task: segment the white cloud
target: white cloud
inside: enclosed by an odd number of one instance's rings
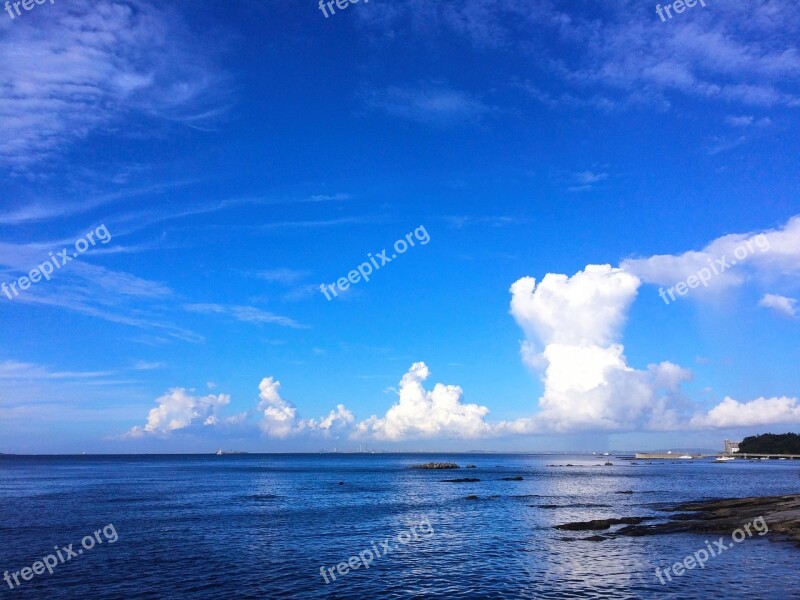
[[[183,388],[173,388],[166,394],[157,399],[158,407],[150,410],[146,424],[143,428],[138,426],[134,427],[128,435],[132,437],[139,437],[146,434],[166,435],[174,431],[184,429],[201,423],[206,426],[215,425],[219,422],[217,414],[220,408],[230,404],[230,396],[224,394],[203,396],[193,396],[190,391]]]
[[[800,273],[800,216],[794,216],[782,227],[757,234],[751,233],[725,235],[714,240],[699,251],[689,251],[676,255],[658,255],[645,258],[635,258],[624,260],[621,267],[646,282],[666,287],[671,287],[704,270],[710,275],[706,284],[696,288],[688,295],[699,299],[710,292],[721,292],[741,285],[750,280],[769,281],[790,275]]]
[[[522,347],[523,360],[530,366],[543,373],[544,393],[539,400],[539,412],[533,417],[499,424],[498,431],[521,433],[591,429],[626,430],[642,427],[653,429],[669,429],[677,426],[678,418],[675,405],[681,401],[680,384],[691,377],[690,371],[668,362],[649,366],[648,371],[638,371],[628,366],[623,346],[617,342],[629,307],[635,298],[640,282],[634,275],[609,265],[590,265],[570,278],[565,275],[547,274],[537,286],[534,278],[524,277],[511,285],[511,312],[527,336]]]
[[[263,419],[260,424],[262,430],[271,437],[284,438],[301,430],[302,426],[298,421],[296,408],[290,403],[283,399],[280,394],[280,383],[270,376],[262,380],[259,386],[260,394],[260,400],[257,410],[263,413]]]
[[[728,398],[707,413],[694,415],[680,385],[692,377],[691,371],[669,362],[649,365],[647,371],[638,371],[628,366],[619,337],[627,312],[637,293],[641,278],[648,282],[672,285],[707,266],[710,260],[737,261],[736,268],[722,272],[716,278],[715,286],[724,289],[756,279],[762,282],[771,282],[800,273],[800,217],[793,217],[782,227],[759,234],[732,234],[713,240],[702,251],[622,261],[622,268],[592,265],[570,278],[564,275],[547,274],[539,284],[531,277],[522,278],[511,286],[511,312],[526,334],[520,350],[524,362],[542,373],[545,391],[539,401],[539,412],[532,417],[499,424],[495,431],[521,433],[588,429],[627,430],[638,428],[657,430],[755,425],[784,422],[797,422],[800,411],[795,398],[762,398],[742,404]],[[793,318],[797,316],[796,299],[767,293],[759,303]]]
[[[770,294],[768,293],[763,296],[759,302],[759,306],[771,309],[784,316],[792,318],[797,317],[797,301],[796,299],[774,294]]]
[[[313,419],[300,419],[296,407],[281,396],[280,391],[280,382],[271,377],[263,378],[259,386],[260,394],[260,400],[257,409],[264,417],[258,425],[268,436],[281,439],[304,432],[317,432],[326,437],[333,432],[341,432],[354,423],[354,415],[341,403],[326,416],[317,421]]]
[[[312,420],[308,423],[311,429],[317,429],[323,431],[331,431],[345,428],[353,424],[355,420],[354,414],[342,404],[338,404],[336,409],[331,411],[326,417],[321,418],[318,424]]]
[[[269,437],[283,439],[302,433],[316,434],[326,438],[346,431],[354,422],[354,415],[341,403],[326,416],[319,419],[301,419],[295,406],[280,395],[281,383],[272,377],[265,377],[259,385],[259,401],[255,409],[225,417],[220,410],[230,403],[231,397],[225,394],[197,396],[183,388],[174,388],[156,400],[158,407],[151,409],[145,427],[135,426],[125,437],[140,437],[148,434],[166,436],[172,432],[186,429],[201,424],[208,427],[225,426],[243,426],[255,416],[259,416],[258,427]],[[20,364],[7,365],[7,370],[20,371]],[[3,373],[4,365],[0,362],[0,377]],[[209,389],[217,386],[209,382]]]
[[[399,399],[388,411],[383,418],[373,416],[357,425],[356,437],[371,437],[375,439],[394,441],[409,439],[434,437],[475,438],[491,434],[491,428],[483,419],[489,412],[488,408],[474,404],[462,404],[463,391],[459,386],[436,384],[431,392],[424,388],[423,383],[430,375],[428,367],[421,361],[413,364],[400,382]]]
[[[783,423],[800,423],[800,402],[797,398],[781,397],[766,398],[762,397],[745,403],[741,403],[727,396],[721,403],[703,415],[697,415],[691,419],[691,426],[702,429],[767,425]]]
[[[537,287],[535,279],[531,277],[523,277],[511,286],[511,312],[528,336],[538,338],[545,344],[556,343],[574,345],[608,345],[618,337],[627,309],[636,297],[639,282],[636,277],[619,269],[614,269],[609,265],[590,265],[571,278],[560,274],[547,274]]]

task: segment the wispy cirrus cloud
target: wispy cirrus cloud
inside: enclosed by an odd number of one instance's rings
[[[86,213],[103,206],[115,203],[121,203],[128,200],[150,195],[157,194],[193,183],[195,182],[183,180],[129,188],[100,194],[88,193],[82,193],[80,200],[76,201],[44,199],[36,199],[26,202],[7,210],[0,212],[0,225],[22,225],[47,221],[57,219],[62,219],[66,216]]]
[[[585,171],[577,172],[571,175],[570,180],[571,185],[568,186],[567,190],[571,192],[578,192],[591,191],[595,186],[598,183],[608,179],[608,174],[604,172],[594,172],[586,169]]]
[[[112,371],[88,371],[84,372],[70,371],[53,371],[41,365],[13,360],[7,360],[0,363],[0,379],[5,380],[21,380],[40,379],[73,380],[99,378],[105,377],[115,373]]]
[[[460,215],[449,215],[444,217],[444,221],[452,228],[459,229],[472,225],[488,226],[494,228],[504,227],[527,222],[527,219],[508,216],[482,216]]]
[[[385,112],[391,116],[397,117],[429,125],[448,126],[463,123],[477,122],[482,118],[497,112],[497,108],[486,104],[477,96],[467,91],[455,89],[439,83],[425,83],[420,85],[408,87],[391,86],[385,89],[373,91],[365,95],[365,101],[368,107]]]
[[[309,327],[299,323],[293,319],[266,311],[253,307],[236,305],[230,306],[211,303],[185,304],[185,309],[190,312],[201,314],[216,314],[228,316],[243,322],[259,324],[272,324],[301,330]]]
[[[45,306],[55,310],[67,310],[111,322],[138,328],[156,330],[170,337],[196,343],[203,340],[202,336],[175,324],[170,316],[177,294],[165,284],[122,271],[112,269],[92,263],[92,252],[101,253],[98,246],[56,270],[49,281],[43,280],[11,297],[0,295],[0,313],[12,303]],[[32,242],[24,244],[0,243],[0,282],[7,283],[27,274],[39,265],[50,260],[50,253],[72,244],[72,239],[42,242]]]
[[[123,117],[137,115],[141,118],[197,124],[216,117],[222,112],[220,77],[206,62],[207,51],[183,29],[179,18],[171,10],[140,0],[122,2],[75,0],[37,12],[35,19],[21,19],[6,30],[0,45],[0,64],[4,65],[4,81],[0,89],[0,163],[15,169],[23,169],[70,148],[73,144],[100,129],[112,126]]]
[[[750,0],[716,4],[663,24],[651,5],[629,0],[590,7],[565,0],[544,0],[534,3],[524,0],[473,0],[433,3],[422,0],[398,0],[388,5],[358,15],[367,32],[381,34],[385,39],[408,40],[427,39],[432,31],[453,33],[467,40],[477,52],[513,52],[531,62],[532,76],[517,89],[527,89],[531,97],[551,108],[584,106],[605,111],[644,106],[668,109],[676,98],[688,97],[723,103],[762,107],[800,107],[800,52],[797,46],[800,22],[795,3],[790,0]]]
[[[306,271],[287,268],[278,268],[251,272],[252,275],[258,278],[271,283],[278,283],[284,285],[290,285],[295,284],[307,277],[310,274]]]

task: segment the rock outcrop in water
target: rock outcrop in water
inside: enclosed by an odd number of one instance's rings
[[[717,533],[729,533],[762,516],[772,534],[777,533],[790,540],[800,543],[800,494],[791,496],[755,497],[684,503],[663,510],[676,513],[667,523],[629,526],[621,529],[616,534],[631,536],[653,535],[682,532]]]
[[[555,526],[556,529],[575,531],[592,531],[609,529],[613,525],[625,524],[628,525],[633,525],[641,523],[647,520],[651,520],[655,517],[625,517],[623,518],[600,519],[582,522],[573,522]]]
[[[417,469],[456,469],[461,468],[456,463],[444,462],[432,462],[419,465],[415,465],[410,468]]]
[[[609,532],[606,537],[621,536],[641,536],[677,533],[719,533],[728,534],[762,517],[768,527],[768,532],[798,543],[800,548],[800,494],[788,496],[737,498],[683,503],[661,509],[665,512],[673,513],[665,522],[644,524],[644,521],[656,520],[656,517],[627,517],[567,523],[555,526],[556,529],[574,531],[590,531],[605,530],[614,525],[627,525],[614,532]]]

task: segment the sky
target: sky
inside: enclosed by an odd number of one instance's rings
[[[710,1],[660,16],[654,3],[535,0],[373,0],[322,8],[316,3],[237,0],[171,5],[144,1],[58,0],[0,12],[0,449],[2,453],[308,452],[331,451],[579,451],[722,448],[722,440],[800,427],[800,135],[800,14],[791,0]]]

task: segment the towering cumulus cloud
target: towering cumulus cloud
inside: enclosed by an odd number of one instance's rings
[[[325,417],[321,418],[318,423],[315,419],[299,419],[295,406],[283,398],[280,393],[280,382],[271,377],[267,377],[262,380],[259,386],[260,393],[259,395],[260,401],[256,410],[263,413],[263,419],[260,423],[260,427],[268,436],[278,438],[285,438],[304,431],[318,431],[325,434],[335,429],[342,429],[354,423],[354,416],[344,405],[340,404]]]
[[[511,312],[527,337],[522,346],[522,357],[528,365],[543,373],[544,393],[539,402],[540,411],[535,417],[502,424],[501,429],[523,433],[547,430],[563,431],[583,429],[623,430],[643,426],[656,429],[672,428],[678,419],[669,402],[679,393],[680,383],[690,377],[690,372],[668,362],[649,366],[648,371],[637,371],[627,365],[623,346],[618,342],[628,309],[636,296],[640,281],[635,275],[609,265],[590,265],[572,277],[559,274],[547,274],[538,285],[533,277],[524,277],[511,285]]]
[[[265,377],[259,385],[259,400],[255,409],[225,417],[220,410],[230,404],[231,397],[225,394],[202,396],[193,396],[190,389],[176,388],[156,399],[158,406],[150,410],[146,425],[133,427],[124,437],[141,437],[145,435],[156,435],[164,437],[176,432],[200,426],[229,428],[244,427],[253,417],[262,416],[257,425],[266,436],[281,439],[303,433],[315,435],[327,438],[335,434],[345,433],[355,422],[353,414],[341,403],[326,416],[319,419],[301,419],[295,406],[280,395],[281,383],[272,377]]]
[[[129,433],[129,437],[139,437],[146,434],[161,435],[166,435],[174,431],[184,429],[192,425],[201,423],[207,426],[212,426],[218,424],[218,410],[230,403],[230,396],[225,394],[202,396],[193,396],[190,391],[183,388],[173,388],[167,393],[157,399],[158,406],[150,410],[146,425],[142,427],[134,427]]]
[[[286,437],[298,429],[297,410],[292,404],[283,399],[280,393],[280,382],[271,377],[267,377],[262,380],[259,386],[259,395],[260,401],[256,410],[263,412],[263,419],[260,424],[261,429],[268,435],[280,438]]]
[[[436,384],[432,391],[427,391],[422,384],[431,374],[424,362],[417,362],[412,365],[410,369],[401,379],[399,393],[399,401],[390,408],[383,419],[373,416],[357,425],[356,436],[368,436],[378,439],[396,441],[410,438],[441,437],[475,438],[488,434],[491,428],[483,419],[490,412],[488,408],[474,404],[462,404],[463,391],[459,386]]]

